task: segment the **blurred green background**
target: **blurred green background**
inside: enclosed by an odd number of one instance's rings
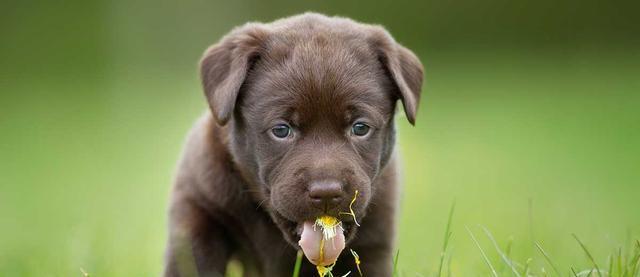
[[[416,128],[398,118],[405,179],[399,234],[400,270],[407,276],[430,276],[436,271],[449,207],[457,199],[451,246],[451,270],[457,276],[485,276],[490,274],[464,227],[469,225],[493,261],[498,257],[479,226],[490,229],[502,247],[513,238],[513,256],[521,263],[531,256],[537,273],[545,266],[532,241],[539,241],[566,273],[570,265],[584,269],[589,263],[570,234],[575,232],[590,247],[597,261],[605,264],[609,254],[640,234],[640,28],[638,1],[518,1],[496,0],[358,2],[354,1],[248,1],[162,0],[26,1],[3,1],[0,7],[0,276],[80,276],[80,267],[94,276],[157,276],[161,273],[166,230],[165,209],[175,165],[185,135],[193,122],[206,108],[198,79],[197,62],[203,50],[235,26],[248,21],[268,21],[306,11],[317,11],[385,25],[397,40],[417,53],[426,67],[426,83]]]

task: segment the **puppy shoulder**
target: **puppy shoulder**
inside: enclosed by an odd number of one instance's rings
[[[187,136],[184,148],[178,165],[172,194],[174,201],[197,201],[206,206],[219,206],[224,209],[224,203],[235,195],[233,189],[237,187],[231,184],[234,180],[230,169],[231,159],[226,142],[227,138],[226,129],[217,125],[211,113],[207,110],[196,122]]]

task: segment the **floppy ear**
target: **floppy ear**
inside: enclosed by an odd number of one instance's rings
[[[248,72],[259,56],[262,45],[267,36],[267,32],[262,25],[254,23],[249,23],[232,31],[219,42],[206,50],[200,62],[201,77],[205,94],[207,98],[211,111],[218,124],[223,125],[227,123],[230,118],[235,106],[239,91],[246,78]]]
[[[385,30],[380,27],[374,27],[371,41],[378,54],[378,57],[397,88],[408,120],[414,126],[416,118],[421,93],[423,78],[423,67],[420,61],[414,53],[396,42]]]

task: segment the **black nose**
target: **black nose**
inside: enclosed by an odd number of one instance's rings
[[[327,209],[332,208],[336,206],[343,200],[343,196],[344,192],[341,183],[337,181],[327,180],[323,181],[315,181],[310,184],[308,189],[309,191],[308,195],[313,205],[323,209]]]

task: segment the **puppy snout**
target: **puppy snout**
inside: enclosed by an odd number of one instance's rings
[[[337,181],[327,180],[322,181],[315,181],[310,184],[308,188],[308,195],[312,204],[318,208],[327,210],[334,208],[340,204],[344,200],[344,195],[343,184]]]

